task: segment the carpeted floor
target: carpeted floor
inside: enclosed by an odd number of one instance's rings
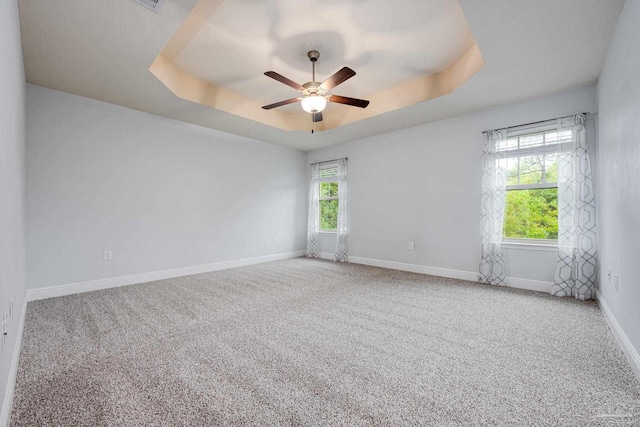
[[[139,425],[196,426],[233,425],[305,425],[554,426],[640,425],[640,385],[617,346],[596,304],[527,291],[490,287],[462,281],[368,267],[300,258],[29,303],[11,422],[12,426]]]

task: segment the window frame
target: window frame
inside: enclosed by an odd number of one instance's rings
[[[321,210],[320,203],[326,200],[337,200],[339,206],[339,186],[340,186],[338,178],[338,162],[335,163],[329,163],[320,167],[320,175],[322,175],[322,170],[335,169],[335,175],[327,176],[323,177],[321,176],[317,179],[318,191],[318,232],[321,234],[328,234],[333,235],[337,234],[337,224],[335,229],[325,229],[321,228],[320,214]],[[321,197],[321,185],[325,182],[335,182],[338,189],[338,195],[330,197]]]
[[[518,147],[500,150],[503,159],[522,158],[520,157],[554,154],[559,154],[564,150],[568,143],[560,141],[553,144],[546,144],[545,134],[551,132],[560,132],[555,122],[533,128],[521,128],[517,131],[513,132],[508,131],[507,137],[507,141],[512,138],[518,138]],[[506,244],[506,248],[511,249],[520,249],[524,247],[537,247],[541,248],[550,247],[557,248],[558,240],[554,239],[518,238],[504,236],[504,221],[503,219],[502,243]],[[533,184],[524,184],[506,185],[505,191],[558,188],[558,182],[546,182],[546,166],[543,166],[542,175],[544,182]],[[520,138],[538,134],[543,134],[543,145],[520,148]],[[505,198],[505,213],[506,211],[506,196]],[[517,175],[520,177],[520,170]]]

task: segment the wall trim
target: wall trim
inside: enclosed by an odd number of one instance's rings
[[[379,267],[410,272],[430,275],[464,280],[478,282],[478,272],[473,272],[465,271],[442,268],[391,261],[361,257],[349,256],[348,260],[352,263],[360,264]]]
[[[23,331],[26,318],[27,304],[27,299],[26,296],[23,300],[22,309],[19,319],[15,344],[11,360],[4,397],[4,401],[2,404],[2,410],[0,414],[0,426],[9,426],[14,395],[19,363],[19,359],[22,342]]]
[[[475,282],[478,282],[478,272],[474,272],[419,265],[413,264],[360,257],[349,256],[349,262],[353,263],[405,271],[442,277],[451,278]],[[552,283],[527,279],[507,277],[507,286],[510,287],[529,290],[550,293]],[[333,255],[329,253],[331,259],[333,259]],[[322,253],[319,257],[323,258]]]
[[[599,291],[596,291],[597,302],[613,334],[615,339],[626,357],[637,379],[640,381],[640,355],[631,342],[610,309]]]
[[[552,282],[546,282],[542,281],[519,278],[511,277],[506,278],[508,288],[509,287],[537,291],[546,293],[550,293],[551,291]]]
[[[94,280],[88,281],[27,290],[27,301],[32,301],[81,293],[123,286],[131,285],[172,278],[216,271],[245,266],[303,256],[306,252],[303,250],[291,252],[213,263],[145,273]]]
[[[328,260],[334,261],[334,259],[335,255],[332,253],[323,252],[319,252],[318,254],[318,258]]]
[[[173,269],[81,282],[27,290],[26,301],[32,301],[75,294],[172,278],[216,271],[261,263],[298,257],[307,255],[305,250],[291,252],[208,264],[185,267]],[[473,272],[384,260],[350,256],[348,261],[353,263],[443,277],[478,282],[478,272]],[[510,287],[549,293],[551,288],[551,282],[547,282],[511,277],[507,277],[507,286]],[[320,252],[317,258],[334,261],[334,253]]]

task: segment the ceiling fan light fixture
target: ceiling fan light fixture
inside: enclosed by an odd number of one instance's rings
[[[310,94],[302,99],[301,103],[302,107],[306,112],[314,114],[321,112],[325,109],[327,101],[325,97],[317,94]]]
[[[312,80],[301,85],[273,71],[268,71],[263,74],[297,90],[301,96],[263,106],[263,109],[268,110],[301,101],[301,105],[304,111],[311,114],[313,123],[323,121],[322,111],[326,108],[327,102],[331,102],[363,108],[368,107],[369,101],[330,94],[330,90],[357,74],[351,68],[344,67],[332,75],[322,83],[316,81],[315,70],[316,62],[320,54],[316,51],[309,51],[308,56],[312,64]]]

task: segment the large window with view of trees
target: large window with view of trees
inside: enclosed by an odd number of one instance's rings
[[[558,166],[560,147],[571,139],[571,130],[557,132],[556,128],[522,132],[510,132],[508,138],[500,143],[498,149],[503,153],[502,165],[506,170],[507,180],[503,238],[508,239],[558,240]]]
[[[324,167],[320,170],[319,195],[319,230],[326,232],[336,232],[338,219],[338,169],[336,165]]]

